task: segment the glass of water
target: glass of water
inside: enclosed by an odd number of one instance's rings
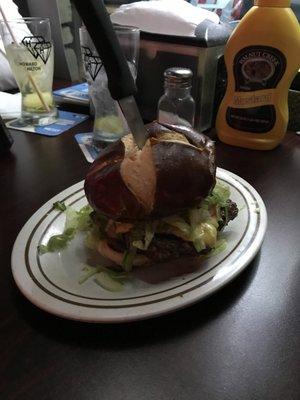
[[[16,20],[6,21],[0,21],[0,31],[8,60],[16,80],[22,96],[22,108],[21,119],[24,124],[37,125],[46,125],[54,122],[57,114],[57,110],[54,101],[52,91],[53,79],[54,57],[53,44],[51,38],[50,22],[48,18],[38,18],[35,17]]]
[[[116,140],[128,133],[128,127],[117,102],[113,100],[108,89],[106,72],[101,60],[89,35],[87,30],[84,26],[80,28],[80,39],[83,63],[85,74],[89,87],[89,93],[94,111],[93,142],[95,147],[100,147],[108,143]],[[136,79],[139,47],[140,32],[138,28],[118,25],[113,25],[134,80]]]

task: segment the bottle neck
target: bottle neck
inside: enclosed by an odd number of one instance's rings
[[[191,86],[183,88],[171,87],[165,86],[165,93],[168,97],[177,98],[184,98],[190,95],[191,87]]]
[[[291,3],[291,0],[255,0],[254,5],[260,7],[274,7],[285,8],[290,7]]]

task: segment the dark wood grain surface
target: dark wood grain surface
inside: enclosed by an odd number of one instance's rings
[[[270,152],[249,151],[217,143],[218,164],[248,180],[260,193],[267,206],[269,223],[265,241],[259,254],[246,271],[232,283],[210,298],[187,309],[156,319],[124,325],[90,325],[63,320],[37,309],[20,294],[13,281],[10,266],[11,250],[17,234],[26,221],[41,205],[58,192],[84,178],[88,165],[74,138],[74,133],[90,130],[90,122],[85,122],[68,133],[52,138],[13,131],[14,144],[10,153],[0,159],[0,232],[1,236],[0,251],[1,268],[0,273],[0,400],[28,400],[158,400],[213,400],[218,399],[247,400],[300,399],[300,288],[300,137],[290,132],[281,146]]]

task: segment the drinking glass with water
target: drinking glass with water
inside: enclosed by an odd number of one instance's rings
[[[80,28],[80,41],[82,54],[82,58],[86,77],[89,87],[89,93],[94,111],[95,117],[93,131],[93,142],[95,147],[100,147],[104,144],[115,141],[128,132],[128,127],[125,119],[121,111],[117,102],[113,100],[110,94],[107,83],[107,77],[104,66],[86,29],[84,26]],[[134,79],[136,79],[137,73],[138,54],[139,48],[139,29],[133,27],[114,25],[115,31],[128,64],[130,70]]]

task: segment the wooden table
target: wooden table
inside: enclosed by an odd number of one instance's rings
[[[0,325],[0,398],[4,400],[68,400],[191,400],[195,399],[208,400],[296,400],[300,398],[300,319],[300,145],[300,137],[290,132],[281,146],[270,152],[249,151],[217,143],[218,164],[248,180],[258,191],[266,203],[269,219],[268,231],[261,251],[245,272],[231,284],[210,298],[189,308],[161,318],[124,325],[96,325],[82,324],[60,319],[37,309],[20,294],[13,281],[10,266],[10,255],[15,238],[23,225],[36,209],[58,192],[84,178],[88,165],[74,138],[74,133],[88,131],[90,127],[89,121],[60,136],[51,138],[13,131],[14,144],[10,153],[0,159],[0,229],[1,235],[0,252],[1,256],[0,299],[1,316]]]

